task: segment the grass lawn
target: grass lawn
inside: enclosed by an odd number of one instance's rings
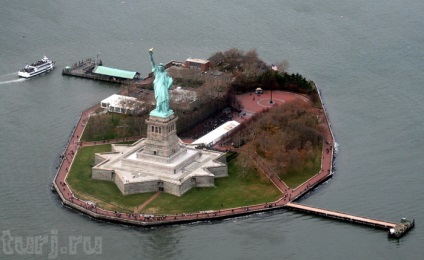
[[[94,154],[98,152],[107,152],[111,150],[111,144],[103,145],[88,147],[84,147],[80,148],[67,178],[67,181],[75,195],[79,198],[96,202],[98,207],[106,209],[129,213],[134,211],[134,209],[140,205],[155,193],[147,193],[123,196],[115,184],[115,183],[108,181],[95,180],[91,179],[91,171],[94,161]]]
[[[141,135],[145,132],[146,128],[141,129],[142,131],[137,127],[141,121],[143,123],[147,116],[140,117],[138,116],[131,116],[126,114],[112,113],[109,113],[100,115],[96,116],[93,116],[88,120],[87,125],[81,137],[81,141],[100,141],[112,139],[128,137],[136,135]]]
[[[228,165],[229,177],[215,179],[216,188],[205,188],[199,189],[193,188],[181,197],[177,197],[169,194],[163,193],[141,210],[144,213],[155,213],[159,214],[172,213],[185,213],[196,212],[206,210],[216,210],[224,208],[228,208],[251,205],[274,201],[279,198],[281,194],[275,186],[267,179],[260,176],[255,172],[250,172],[247,177],[240,177],[239,170],[235,163],[237,159],[233,159]]]
[[[280,174],[279,177],[291,188],[295,188],[319,172],[321,168],[321,150],[317,150],[316,149],[314,158],[309,160],[301,167],[296,168],[291,170],[284,174]]]
[[[180,197],[164,193],[160,194],[157,198],[140,211],[144,213],[170,214],[177,213],[187,213],[208,210],[251,205],[267,202],[275,201],[281,194],[270,181],[259,175],[255,172],[251,172],[245,177],[241,177],[240,170],[236,165],[236,158],[229,163],[229,177],[215,179],[215,188],[192,189]],[[151,197],[154,193],[147,193],[123,196],[119,190],[113,182],[97,180],[91,179],[91,168],[94,162],[94,153],[99,152],[106,152],[110,151],[111,147],[109,144],[90,147],[84,147],[79,150],[72,167],[68,175],[67,181],[75,195],[81,199],[95,201],[99,207],[122,212],[132,212],[145,201]]]

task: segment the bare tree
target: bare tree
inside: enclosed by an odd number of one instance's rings
[[[244,178],[245,178],[249,175],[248,174],[252,167],[252,161],[248,153],[246,152],[241,152],[238,157],[237,159],[237,163],[240,169],[240,176]]]

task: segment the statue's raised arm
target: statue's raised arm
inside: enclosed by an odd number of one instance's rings
[[[156,67],[153,57],[153,48],[150,48],[149,51],[149,56],[151,63],[153,71]]]

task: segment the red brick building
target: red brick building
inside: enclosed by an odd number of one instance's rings
[[[208,71],[210,67],[210,63],[209,60],[198,59],[188,58],[185,62],[185,67],[187,68],[199,70],[204,71]]]

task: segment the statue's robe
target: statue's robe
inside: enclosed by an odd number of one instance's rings
[[[158,66],[155,66],[152,71],[153,71],[155,78],[153,84],[154,82],[154,88],[156,104],[156,108],[157,112],[164,113],[168,112],[169,108],[169,100],[170,102],[169,93],[169,89],[172,85],[173,80],[172,79],[167,73],[166,71],[161,72],[158,68]]]

